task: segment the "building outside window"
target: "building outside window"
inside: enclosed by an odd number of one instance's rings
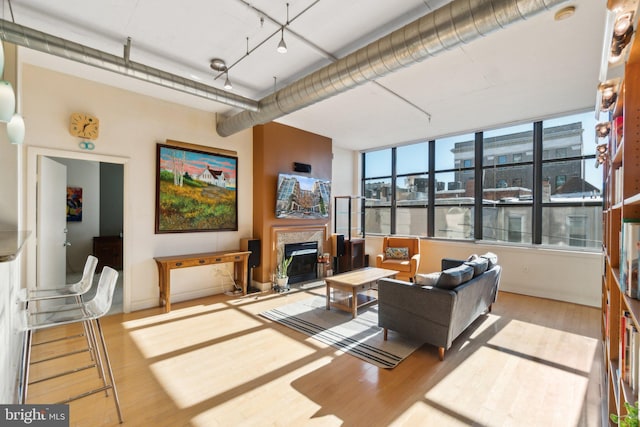
[[[429,178],[428,171],[429,167],[428,158],[428,141],[402,146],[396,148],[396,191],[395,234],[404,235],[427,236],[428,198]]]
[[[390,149],[369,152],[364,154],[364,164],[365,168],[363,188],[363,194],[365,199],[364,222],[364,229],[366,233],[386,235],[391,234],[391,207],[392,199],[391,174],[392,158]]]
[[[508,242],[522,242],[523,226],[522,228],[523,222],[521,216],[509,216],[508,221]]]
[[[593,113],[589,112],[544,121],[543,144],[544,150],[555,151],[557,157],[546,159],[542,165],[542,176],[552,177],[543,183],[543,192],[546,196],[542,199],[542,244],[590,248],[595,250],[601,248],[602,234],[602,196],[601,192],[602,172],[593,166],[596,149],[595,120]]]
[[[435,193],[434,232],[434,237],[453,239],[473,239],[474,233],[473,211],[475,198],[474,191],[474,170],[473,166],[475,158],[474,144],[475,134],[468,134],[454,137],[435,140],[435,163],[434,178],[436,182],[446,184],[439,186]]]
[[[602,238],[602,221],[601,172],[593,167],[596,143],[588,144],[583,141],[595,141],[595,120],[591,112],[537,122],[435,140],[364,153],[363,188],[365,196],[366,233],[412,235],[463,240],[478,240],[561,246],[599,250]],[[534,171],[543,179],[541,183],[533,183]],[[481,198],[481,212],[475,212],[476,200]],[[482,159],[475,160],[476,153],[482,153]],[[482,230],[475,230],[476,224],[482,224]],[[476,177],[481,177],[481,184],[476,185]],[[429,152],[434,156],[429,165]],[[435,199],[429,200],[430,190]],[[541,160],[536,162],[535,151]]]

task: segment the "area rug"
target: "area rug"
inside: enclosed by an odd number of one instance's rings
[[[326,300],[324,296],[316,296],[260,313],[264,317],[303,333],[315,339],[382,368],[393,368],[414,351],[422,345],[417,342],[395,335],[385,342],[383,338],[383,329],[377,325],[378,321],[377,305],[370,306],[359,310],[356,318],[352,319],[351,314],[334,308],[326,311]]]

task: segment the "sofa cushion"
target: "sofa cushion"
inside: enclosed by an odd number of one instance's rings
[[[458,267],[447,269],[441,272],[440,276],[436,284],[437,287],[450,290],[471,279],[474,271],[473,267],[464,264]]]
[[[439,271],[434,273],[422,274],[416,274],[415,279],[415,284],[423,286],[435,286],[440,278],[441,274]]]
[[[405,260],[409,259],[409,251],[408,247],[388,247],[385,251],[385,257],[389,259],[396,259]]]
[[[478,257],[470,261],[467,261],[463,264],[470,266],[474,269],[473,278],[482,274],[488,269],[489,261],[487,258]]]
[[[491,252],[487,252],[479,257],[484,258],[488,260],[488,265],[487,270],[491,270],[494,266],[498,264],[498,258],[496,254]]]

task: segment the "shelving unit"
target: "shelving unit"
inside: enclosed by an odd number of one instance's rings
[[[625,333],[621,330],[622,320],[625,312],[630,314],[624,321],[631,322],[640,332],[640,301],[626,295],[622,290],[620,280],[621,257],[620,250],[621,229],[625,219],[640,219],[640,42],[628,47],[628,56],[622,72],[616,72],[616,79],[620,79],[617,104],[611,115],[612,124],[618,116],[623,116],[623,133],[621,138],[617,138],[612,125],[608,146],[609,159],[603,163],[604,182],[603,233],[604,267],[602,281],[602,337],[604,361],[603,396],[603,419],[606,425],[613,425],[608,414],[626,415],[625,402],[633,404],[638,401],[638,386],[634,391],[621,373],[625,369],[621,364],[624,350],[621,345]],[[609,0],[609,10],[614,10],[618,2]],[[633,14],[637,15],[637,3],[633,7]],[[637,17],[634,17],[634,27],[637,27]]]
[[[362,196],[334,196],[334,233],[344,235],[344,254],[338,257],[334,266],[336,274],[365,267],[366,263],[364,231],[362,226],[363,222],[361,218],[362,206]]]
[[[344,235],[346,240],[350,240],[353,238],[364,238],[364,232],[360,216],[362,211],[362,201],[363,197],[359,196],[334,196],[334,233]]]

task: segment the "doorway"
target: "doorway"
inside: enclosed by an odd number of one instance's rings
[[[97,251],[101,253],[95,279],[96,284],[103,266],[108,265],[119,270],[119,279],[110,313],[130,311],[130,299],[128,295],[126,259],[126,228],[124,190],[127,162],[126,158],[98,155],[88,152],[69,152],[33,147],[27,147],[27,225],[32,230],[37,230],[36,235],[27,249],[27,279],[29,284],[38,283],[38,276],[48,256],[40,250],[32,250],[31,247],[38,247],[41,241],[38,233],[44,236],[41,225],[41,217],[38,213],[38,190],[47,187],[47,183],[38,183],[39,164],[45,160],[55,162],[67,170],[66,183],[63,179],[67,199],[74,209],[72,216],[67,208],[63,241],[54,245],[56,253],[62,249],[64,262],[63,270],[66,283],[74,283],[80,278],[87,256]],[[104,241],[109,241],[109,248],[104,247]],[[53,213],[45,212],[47,218]],[[87,297],[92,297],[91,290]],[[75,197],[72,202],[70,196]]]

